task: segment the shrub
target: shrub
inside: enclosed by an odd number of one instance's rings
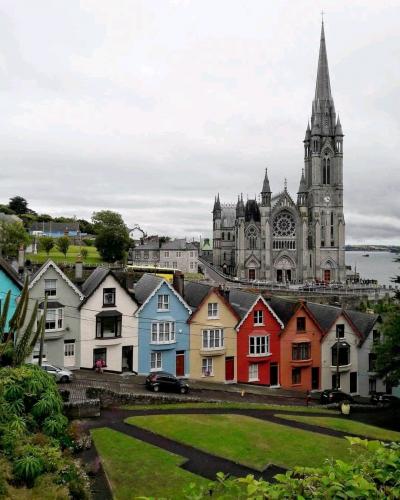
[[[90,387],[86,389],[86,397],[89,399],[97,399],[99,396],[101,392],[100,388]]]
[[[94,245],[94,240],[89,238],[86,238],[82,240],[86,246],[90,247]]]
[[[63,402],[69,402],[70,398],[70,391],[65,389],[64,390],[60,390],[60,395],[62,399]]]
[[[35,480],[43,471],[43,463],[39,458],[32,455],[25,455],[19,459],[14,462],[14,473],[17,479],[24,481],[28,486],[33,486]]]
[[[88,249],[86,248],[81,248],[80,252],[83,259],[83,260],[87,260],[86,259],[88,255]]]

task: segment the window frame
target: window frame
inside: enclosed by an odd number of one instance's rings
[[[112,288],[103,288],[103,307],[115,307],[116,305],[116,288],[110,287]],[[112,299],[112,301],[107,303],[105,299],[108,294]]]
[[[207,305],[207,318],[210,319],[218,319],[219,317],[219,306],[218,302],[209,302]]]
[[[302,371],[300,367],[295,367],[293,368],[292,369],[292,385],[301,385],[301,373]]]
[[[341,338],[341,339],[345,338],[345,325],[343,324],[337,324],[336,327],[336,338]]]
[[[96,317],[96,324],[95,339],[105,339],[122,338],[122,316],[114,315],[116,316]],[[104,336],[104,327],[103,320],[114,319],[115,333],[113,336]]]
[[[248,356],[267,356],[271,354],[270,349],[270,335],[249,335]]]
[[[165,294],[163,293],[157,295],[157,311],[160,312],[165,311],[169,311],[170,307],[168,306],[170,305],[169,301],[170,297],[169,294]]]
[[[56,308],[51,308],[47,309],[46,313],[45,324],[45,332],[51,332],[60,331],[64,329],[64,308],[62,307],[58,307]],[[49,320],[48,317],[49,312],[54,313],[54,320]],[[55,322],[54,323],[54,328],[52,328],[48,327],[48,323],[52,322],[51,323]]]
[[[212,376],[214,375],[213,370],[214,365],[212,357],[202,357],[202,366],[201,364],[202,375],[203,377]],[[211,370],[209,369],[211,366]]]
[[[150,371],[153,372],[162,371],[162,351],[151,351],[150,356]],[[153,358],[154,356],[154,360],[153,362]]]
[[[251,382],[259,381],[259,363],[249,363],[248,368],[248,381]],[[251,375],[252,369],[255,369],[256,375],[256,377],[254,373],[253,372],[253,376]]]
[[[51,278],[53,279],[44,279],[44,296],[47,297],[57,297],[57,279],[55,278]],[[48,287],[48,285],[50,282],[54,282],[54,287]]]
[[[150,338],[150,344],[158,345],[167,344],[171,344],[176,342],[176,336],[175,321],[151,321]],[[165,339],[168,334],[168,338],[166,341]],[[168,328],[165,326],[168,325]]]
[[[306,332],[306,317],[304,316],[297,316],[296,321],[296,332],[300,332],[302,333]],[[302,322],[304,322],[304,327],[299,325]]]
[[[261,309],[257,310],[254,310],[253,313],[253,320],[254,326],[264,326],[264,311]],[[259,316],[261,316],[261,321],[259,321]]]
[[[292,361],[303,361],[310,360],[311,358],[311,342],[307,341],[309,342],[303,342],[293,343],[292,346]],[[304,355],[307,354],[307,356]]]
[[[222,328],[213,328],[209,329],[202,329],[202,350],[216,350],[224,348],[224,333]]]

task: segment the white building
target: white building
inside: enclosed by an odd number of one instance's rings
[[[81,317],[81,368],[92,369],[99,358],[105,361],[105,370],[117,372],[128,371],[138,372],[138,320],[135,316],[138,306],[127,290],[122,286],[111,270],[99,266],[83,284],[82,288],[85,298],[80,307]]]

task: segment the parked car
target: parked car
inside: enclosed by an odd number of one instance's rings
[[[73,379],[73,373],[69,370],[64,368],[60,368],[56,366],[47,363],[43,363],[41,367],[44,370],[49,374],[54,376],[56,380],[56,382],[65,383],[71,382]]]
[[[325,390],[321,392],[320,400],[321,404],[325,404],[336,403],[343,401],[346,401],[353,402],[354,400],[352,396],[340,390],[332,389],[328,389],[330,390]]]
[[[184,380],[180,379],[169,373],[165,372],[153,372],[148,375],[145,382],[146,388],[155,391],[153,392],[164,391],[169,391],[178,392],[182,394],[186,394],[189,390],[189,386]]]
[[[381,392],[373,392],[370,396],[370,403],[373,404],[379,404],[391,406],[400,406],[400,399],[393,395]]]

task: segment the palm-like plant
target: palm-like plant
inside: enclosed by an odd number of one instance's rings
[[[44,336],[45,318],[43,314],[37,322],[38,310],[38,302],[36,301],[30,318],[26,327],[24,327],[26,321],[29,301],[28,279],[26,279],[24,286],[15,311],[9,322],[7,320],[11,296],[11,291],[7,293],[0,315],[0,365],[5,365],[20,366],[32,352],[40,336]]]
[[[26,455],[15,461],[14,466],[14,472],[16,476],[20,479],[25,481],[28,485],[32,485],[37,477],[41,474],[43,470],[43,466],[42,461],[38,458],[34,456],[30,455]]]

